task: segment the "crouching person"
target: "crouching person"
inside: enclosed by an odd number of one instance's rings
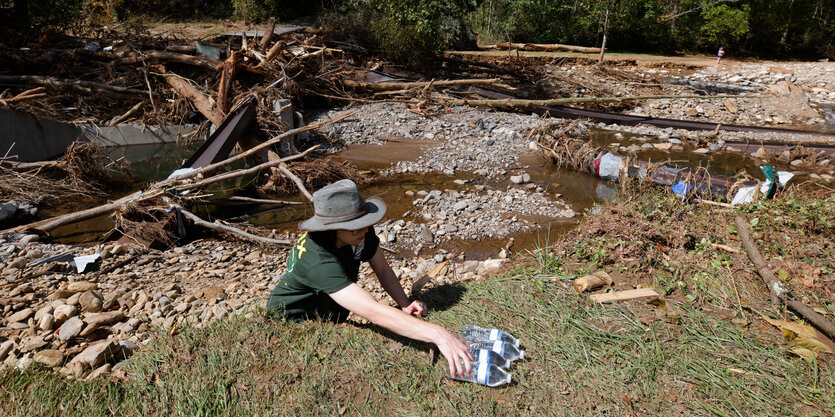
[[[304,232],[293,246],[288,259],[286,272],[271,293],[267,307],[268,311],[281,317],[296,321],[319,318],[342,323],[351,311],[377,325],[409,338],[435,344],[447,360],[451,375],[469,374],[472,357],[466,344],[458,337],[442,327],[415,317],[425,313],[427,306],[422,302],[409,300],[379,246],[380,241],[372,226],[382,220],[387,208],[381,199],[372,198],[366,201],[359,193],[355,184],[349,180],[340,180],[313,193],[314,216],[299,225]],[[368,262],[385,290],[396,302],[399,309],[378,302],[356,283],[361,262]]]

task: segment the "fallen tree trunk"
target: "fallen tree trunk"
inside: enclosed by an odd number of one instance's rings
[[[401,90],[413,88],[436,87],[456,86],[465,85],[476,85],[497,87],[508,90],[515,90],[515,88],[502,84],[500,79],[496,78],[490,79],[473,79],[451,80],[436,80],[424,82],[389,82],[383,83],[365,82],[349,80],[343,80],[344,85],[350,88],[374,91],[382,91]]]
[[[748,256],[760,275],[766,283],[772,298],[772,303],[776,303],[779,306],[780,301],[784,302],[787,306],[798,313],[804,318],[821,330],[831,339],[835,339],[835,324],[826,319],[825,317],[804,304],[800,301],[793,298],[789,289],[775,276],[766,263],[759,252],[750,234],[746,221],[740,217],[736,215],[735,220],[739,235]]]
[[[220,126],[222,122],[222,117],[216,110],[214,99],[203,94],[193,85],[191,81],[175,74],[164,74],[166,82],[179,94],[188,99],[203,116],[207,118],[210,122],[216,126]]]
[[[161,62],[168,63],[176,63],[186,65],[194,66],[215,71],[217,71],[219,66],[223,64],[222,61],[203,55],[194,56],[175,52],[165,51],[142,51],[141,55],[128,57],[117,60],[111,62],[110,66],[117,66],[134,65],[144,63],[157,63]]]
[[[173,204],[174,207],[185,217],[192,221],[196,225],[210,229],[228,233],[241,237],[245,239],[263,243],[285,245],[290,245],[292,242],[288,240],[281,240],[266,238],[254,235],[240,229],[220,223],[216,221],[211,223],[188,211],[178,204]]]
[[[450,106],[456,106],[467,105],[475,107],[504,108],[516,109],[519,108],[528,108],[546,106],[556,106],[568,104],[585,103],[605,103],[638,100],[669,99],[691,99],[695,98],[702,99],[746,98],[755,98],[759,96],[717,95],[706,96],[702,95],[647,95],[643,96],[603,97],[581,97],[539,100],[511,99],[461,99],[447,100],[446,104]]]
[[[590,54],[596,54],[601,52],[601,48],[559,44],[544,44],[522,43],[510,43],[506,42],[483,46],[487,49],[518,50],[535,51],[543,51],[556,52],[560,51],[585,53]]]
[[[146,91],[111,85],[92,81],[74,80],[62,80],[54,77],[31,75],[24,75],[14,76],[2,75],[0,78],[0,84],[13,85],[30,84],[56,88],[65,87],[81,91],[87,93],[100,92],[106,94],[115,96],[136,95],[145,95]]]
[[[267,23],[267,27],[263,36],[259,44],[260,48],[263,50],[268,45],[272,38],[274,32],[276,21],[275,17],[270,17]]]

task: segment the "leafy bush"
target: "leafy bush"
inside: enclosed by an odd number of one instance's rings
[[[724,4],[720,4],[712,7],[706,8],[701,12],[704,22],[701,28],[701,32],[708,45],[739,45],[746,37],[750,31],[748,21],[750,8],[746,5],[739,9],[735,9]]]

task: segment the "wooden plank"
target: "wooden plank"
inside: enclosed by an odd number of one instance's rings
[[[641,288],[638,289],[591,295],[590,300],[600,303],[605,303],[630,300],[643,298],[647,298],[660,295],[655,290],[648,288]]]

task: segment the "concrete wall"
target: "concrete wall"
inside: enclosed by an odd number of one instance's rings
[[[18,155],[18,160],[23,162],[55,159],[60,156],[71,143],[77,140],[95,141],[105,147],[156,144],[183,141],[206,140],[208,132],[204,131],[194,135],[200,125],[158,126],[150,126],[131,124],[124,124],[113,127],[96,126],[91,124],[78,125],[35,116],[27,113],[0,108],[0,157],[10,150],[9,155]]]

